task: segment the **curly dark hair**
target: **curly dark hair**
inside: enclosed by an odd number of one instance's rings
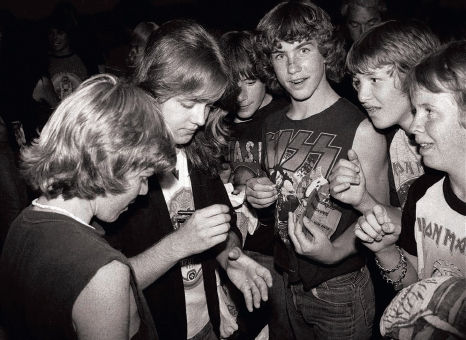
[[[315,40],[317,43],[319,51],[325,59],[326,63],[326,74],[329,79],[336,82],[340,81],[344,74],[345,51],[343,41],[335,33],[335,29],[328,14],[321,8],[309,1],[291,1],[280,3],[267,13],[260,21],[257,27],[256,43],[260,57],[261,67],[267,76],[267,85],[274,91],[278,90],[280,87],[272,66],[270,58],[273,50],[281,40],[290,43]]]

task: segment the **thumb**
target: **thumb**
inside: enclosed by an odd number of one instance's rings
[[[308,217],[304,216],[303,220],[303,224],[305,228],[303,228],[303,232],[306,236],[314,238],[317,236],[320,236],[322,233],[321,229],[314,225]]]
[[[236,246],[230,250],[228,254],[228,258],[229,260],[234,261],[238,260],[242,253],[239,247]]]
[[[373,208],[373,213],[377,221],[380,225],[383,225],[384,223],[391,222],[390,218],[388,216],[387,212],[385,208],[379,205],[375,205]]]
[[[357,153],[352,149],[348,150],[348,160],[358,165],[360,164],[359,161]]]

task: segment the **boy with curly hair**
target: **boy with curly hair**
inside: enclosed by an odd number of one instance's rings
[[[289,2],[279,4],[264,16],[258,25],[258,45],[261,52],[269,86],[283,88],[292,102],[283,109],[268,116],[263,126],[265,156],[264,165],[269,177],[254,178],[248,181],[246,192],[248,202],[258,210],[275,204],[275,231],[276,239],[274,253],[275,264],[281,270],[282,280],[274,282],[273,307],[275,316],[270,323],[270,339],[311,339],[366,339],[370,338],[374,312],[374,291],[365,263],[365,258],[360,253],[342,258],[328,246],[333,242],[346,242],[343,232],[354,224],[359,213],[351,207],[337,201],[330,197],[327,177],[338,160],[346,156],[350,149],[357,149],[360,156],[361,166],[368,175],[368,190],[382,201],[388,201],[387,179],[379,174],[387,174],[386,144],[383,136],[376,132],[370,122],[354,105],[337,95],[330,85],[328,79],[338,81],[343,72],[344,54],[342,43],[337,40],[328,14],[311,2]],[[278,286],[283,292],[277,295]]]

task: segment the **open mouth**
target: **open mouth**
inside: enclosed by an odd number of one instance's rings
[[[300,79],[290,80],[289,82],[294,85],[300,85],[306,81],[308,79],[306,78],[298,78]]]
[[[420,151],[426,151],[432,148],[434,144],[432,143],[419,143],[420,149]]]

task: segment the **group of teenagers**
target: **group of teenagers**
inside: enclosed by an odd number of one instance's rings
[[[438,277],[446,278],[436,324],[426,319],[416,325],[413,314],[398,320],[396,313],[384,313],[383,335],[404,338],[466,338],[466,40],[442,44],[426,25],[418,22],[387,21],[370,28],[345,52],[326,11],[307,0],[279,3],[262,18],[254,32],[227,32],[218,41],[196,22],[176,19],[163,24],[150,35],[141,59],[128,79],[106,74],[92,76],[61,102],[35,141],[21,151],[21,172],[40,195],[11,224],[1,258],[1,325],[10,339],[253,339],[264,334],[264,325],[269,339],[370,339],[378,325],[376,303],[382,294],[392,294],[383,286],[374,285],[367,263],[373,260],[375,272],[396,291]],[[345,75],[348,71],[364,112],[334,91],[331,84]],[[409,304],[409,293],[402,303]]]

